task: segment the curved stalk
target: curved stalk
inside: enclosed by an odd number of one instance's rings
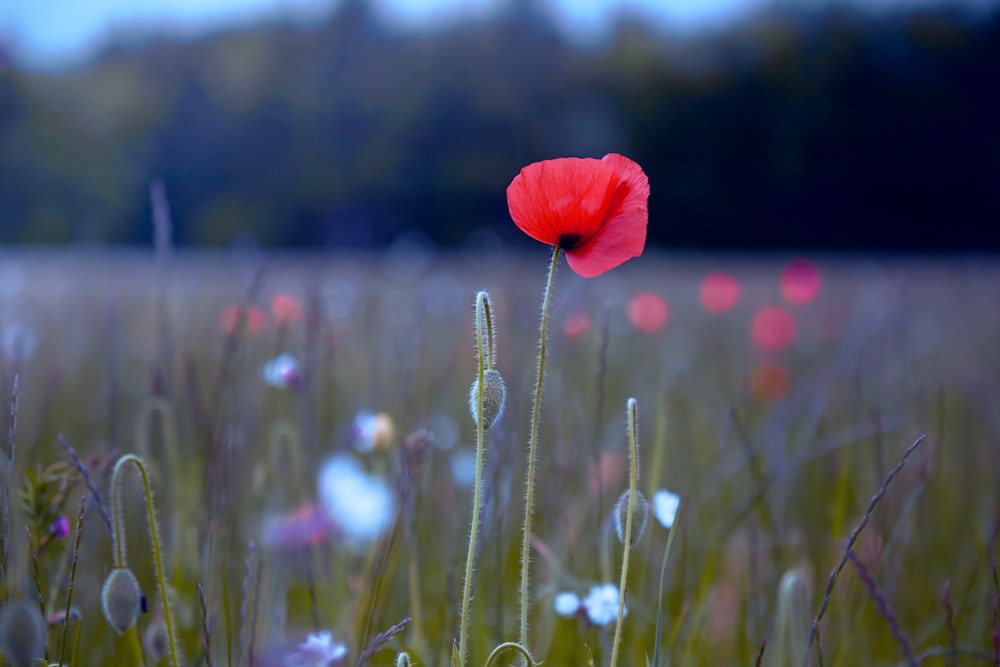
[[[515,642],[506,642],[496,646],[488,657],[484,667],[493,667],[495,661],[499,659],[500,655],[507,651],[514,651],[521,654],[525,661],[525,665],[532,666],[539,664],[535,662],[526,648],[520,644]]]
[[[127,464],[133,464],[139,471],[143,483],[147,512],[147,516],[157,578],[164,609],[164,620],[167,630],[171,667],[178,667],[175,642],[174,623],[169,602],[166,578],[164,572],[160,541],[156,521],[152,493],[145,465],[140,457],[130,454],[120,458],[114,468],[112,475],[112,512],[115,523],[114,548],[115,568],[126,568],[125,531],[125,523],[121,502],[122,474]]]

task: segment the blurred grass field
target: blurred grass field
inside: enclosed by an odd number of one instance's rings
[[[476,438],[467,400],[476,365],[471,303],[478,289],[491,291],[498,328],[498,364],[508,389],[506,413],[487,438],[487,496],[471,621],[471,665],[482,665],[493,646],[516,638],[521,502],[545,251],[526,256],[320,255],[267,257],[179,254],[157,264],[149,254],[84,251],[0,255],[0,385],[5,404],[18,377],[13,483],[18,510],[4,494],[4,586],[7,599],[41,599],[47,617],[64,611],[78,500],[87,494],[68,634],[80,640],[71,665],[132,665],[129,649],[101,615],[101,587],[113,564],[110,533],[58,436],[74,447],[106,505],[111,464],[120,454],[139,453],[150,464],[182,665],[262,665],[310,631],[327,630],[350,651],[345,664],[356,664],[375,634],[409,617],[411,621],[368,664],[391,666],[404,648],[422,665],[448,665],[458,612],[471,509],[468,463]],[[877,607],[880,595],[919,665],[996,664],[997,594],[992,566],[997,538],[1000,413],[1000,271],[988,261],[814,258],[822,288],[806,303],[787,303],[780,280],[789,257],[678,256],[651,253],[597,279],[585,280],[561,266],[552,303],[534,535],[532,650],[547,665],[608,664],[613,628],[553,613],[554,594],[618,580],[621,545],[601,527],[627,482],[625,400],[638,399],[643,493],[667,488],[683,498],[661,600],[656,592],[667,530],[652,520],[632,554],[621,664],[642,666],[653,653],[658,603],[662,602],[664,665],[753,665],[765,639],[764,664],[804,664],[783,656],[775,634],[779,580],[790,569],[803,573],[811,592],[803,624],[810,624],[851,531],[907,446],[927,434],[879,503],[853,550],[878,588],[870,589],[850,562],[840,575],[819,630],[821,657],[813,650],[810,665],[906,665],[903,642]],[[398,490],[406,468],[399,455],[406,437],[423,429],[433,444],[413,474],[413,532],[400,511],[391,531],[365,549],[349,548],[334,530],[287,543],[266,539],[264,525],[317,502],[317,473],[328,456],[343,451]],[[149,601],[138,635],[161,617],[141,491],[129,475],[123,492],[129,563]],[[732,309],[712,314],[699,298],[704,277],[722,270],[735,280],[741,291]],[[788,312],[795,327],[764,351],[754,339],[754,318],[768,306]],[[387,414],[393,428],[371,451],[357,451],[356,417],[362,411]],[[282,352],[296,357],[299,373],[286,389],[265,384],[261,368]],[[652,293],[668,306],[664,324],[633,303],[636,293]],[[46,662],[58,663],[63,624],[52,618]],[[211,651],[205,652],[197,584],[204,588]],[[56,516],[69,517],[69,537],[53,539],[49,529]],[[6,408],[0,417],[3,435],[13,427]]]

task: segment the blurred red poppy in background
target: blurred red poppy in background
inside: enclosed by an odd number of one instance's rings
[[[734,307],[740,296],[741,291],[739,283],[729,274],[722,272],[715,272],[705,277],[699,289],[699,298],[704,309],[709,312],[719,314],[726,312]]]
[[[783,270],[780,279],[780,291],[786,302],[795,305],[804,305],[810,302],[818,295],[821,285],[821,276],[818,267],[808,259],[799,258],[791,261]]]
[[[600,160],[593,158],[560,158],[533,163],[523,168],[507,188],[508,205],[511,217],[519,228],[534,239],[564,249],[570,268],[583,277],[595,277],[643,253],[648,217],[649,182],[646,175],[637,163],[619,154],[607,154]]]
[[[271,299],[270,305],[270,309],[272,316],[277,324],[287,326],[299,321],[303,316],[303,307],[297,298],[288,294],[278,294]]]
[[[763,361],[753,370],[750,380],[751,391],[756,398],[765,401],[775,401],[785,397],[788,392],[790,384],[790,377],[785,368],[772,361]]]
[[[669,312],[668,305],[662,298],[655,294],[647,292],[640,292],[633,296],[628,303],[627,310],[628,316],[633,325],[639,330],[648,333],[656,332],[665,325]]]
[[[569,315],[564,322],[563,329],[564,335],[569,338],[575,338],[584,335],[590,329],[590,318],[584,313],[580,312],[576,312]]]
[[[751,336],[753,341],[760,349],[768,351],[775,351],[783,349],[792,343],[795,337],[795,323],[791,315],[786,311],[777,307],[765,307],[758,311],[752,322]]]
[[[246,323],[245,328],[247,334],[254,335],[262,333],[267,327],[267,317],[263,311],[255,307],[250,307],[246,309]],[[219,320],[220,326],[224,334],[230,335],[234,334],[239,323],[240,310],[240,306],[234,304],[226,306],[222,311]]]

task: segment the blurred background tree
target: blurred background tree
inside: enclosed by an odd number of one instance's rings
[[[905,6],[875,14],[832,3],[807,9],[781,3],[723,28],[681,34],[626,13],[619,14],[606,43],[581,45],[556,29],[537,0],[513,0],[491,15],[424,31],[388,28],[365,0],[346,0],[324,20],[311,23],[278,20],[196,36],[118,37],[87,62],[57,69],[26,67],[0,45],[0,244],[137,243],[150,242],[148,183],[161,177],[172,207],[178,244],[227,244],[249,236],[268,246],[357,247],[384,245],[405,232],[418,231],[437,245],[460,245],[487,233],[516,244],[522,241],[507,218],[504,188],[523,164],[548,157],[624,152],[646,168],[652,185],[650,240],[671,247],[967,250],[1000,249],[1000,10],[959,5]]]

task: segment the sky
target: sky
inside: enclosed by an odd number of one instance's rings
[[[340,0],[0,0],[0,44],[11,48],[20,63],[43,68],[70,65],[83,60],[103,43],[109,35],[147,34],[151,33],[194,34],[221,28],[248,25],[267,17],[279,16],[308,22],[326,17]],[[997,0],[545,0],[550,7],[555,21],[570,37],[582,42],[598,42],[609,33],[612,14],[623,9],[635,12],[665,26],[680,30],[716,26],[769,5],[793,3],[797,6],[830,2],[852,2],[873,9],[920,3],[960,1],[970,5],[987,5]],[[462,19],[486,16],[507,0],[370,0],[381,17],[393,28],[420,29]]]
[[[0,43],[12,45],[17,59],[39,66],[70,64],[85,57],[110,34],[123,35],[134,30],[190,34],[223,27],[246,25],[268,16],[280,16],[308,21],[325,17],[335,4],[334,0],[0,0]],[[583,40],[599,39],[608,26],[610,16],[617,10],[626,8],[678,27],[717,23],[769,0],[547,0],[559,25]],[[505,0],[373,0],[379,13],[391,26],[417,29],[467,17],[486,16]]]

